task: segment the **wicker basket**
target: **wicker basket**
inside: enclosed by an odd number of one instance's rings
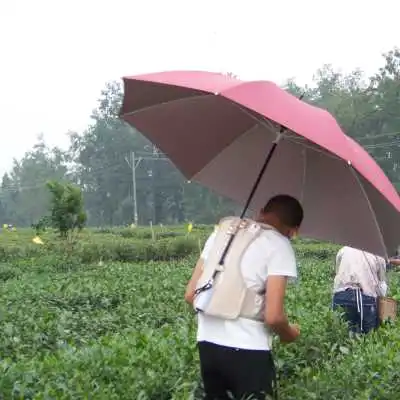
[[[397,315],[397,301],[391,298],[387,297],[379,297],[378,303],[379,317],[380,320],[383,321],[390,319],[393,321],[396,319]]]

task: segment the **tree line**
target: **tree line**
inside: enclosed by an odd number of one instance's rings
[[[91,115],[91,123],[83,133],[69,132],[70,147],[65,151],[57,147],[50,148],[40,135],[36,144],[19,160],[15,159],[11,169],[2,177],[0,193],[0,223],[13,223],[17,226],[30,226],[43,216],[48,208],[49,196],[45,183],[50,180],[72,182],[82,189],[88,221],[90,226],[119,225],[131,224],[134,220],[134,187],[136,186],[136,208],[139,223],[170,224],[191,221],[199,223],[214,223],[221,215],[239,212],[238,206],[231,202],[194,183],[188,183],[167,158],[137,131],[120,120],[118,114],[122,98],[122,83],[113,81],[106,84],[99,97],[97,107]],[[303,100],[327,109],[335,116],[346,133],[357,140],[377,161],[394,184],[400,191],[400,50],[395,49],[383,55],[382,66],[373,76],[367,77],[360,69],[346,75],[327,65],[318,70],[311,85],[304,87],[291,80],[286,83],[285,88],[297,96],[304,95]]]

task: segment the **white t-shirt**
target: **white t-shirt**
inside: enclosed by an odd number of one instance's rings
[[[364,251],[347,246],[339,250],[336,257],[336,275],[334,281],[334,285],[333,289],[334,293],[346,290],[348,288],[360,286],[365,295],[376,297],[380,295],[386,295],[387,286],[385,281],[386,269],[386,260],[383,258]]]
[[[241,263],[241,267],[244,278],[247,285],[259,289],[264,288],[268,276],[275,275],[285,276],[293,278],[297,278],[297,270],[295,256],[293,249],[289,240],[285,237],[275,230],[265,230],[249,247],[244,254]],[[271,350],[272,342],[272,335],[263,322],[243,318],[239,318],[235,320],[226,320],[209,316],[199,312],[198,315],[198,322],[197,341],[206,341],[224,346],[244,349],[257,350]],[[204,247],[201,257],[206,260],[215,240],[216,234],[215,231],[208,239]]]

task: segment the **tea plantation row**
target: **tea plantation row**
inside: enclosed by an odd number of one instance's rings
[[[86,232],[73,252],[48,233],[43,236],[44,245],[33,245],[31,232],[1,232],[0,238],[0,399],[127,399],[182,400],[202,398],[195,341],[196,321],[192,310],[183,302],[183,292],[201,246],[210,228],[205,227],[187,235],[182,227],[157,229],[155,241],[149,229],[131,230],[127,229]],[[339,317],[330,311],[332,268],[336,247],[312,243],[296,243],[299,261],[300,280],[289,288],[288,306],[291,319],[301,323],[302,337],[297,343],[287,346],[276,345],[280,399],[294,400],[323,399],[400,399],[400,325],[388,325],[363,339],[351,339]],[[399,278],[393,274],[390,284],[393,292],[398,288]]]

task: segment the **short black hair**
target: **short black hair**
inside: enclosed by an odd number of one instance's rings
[[[272,213],[276,215],[282,223],[289,227],[294,228],[300,227],[304,217],[304,213],[303,208],[300,203],[297,199],[289,195],[281,194],[273,197],[269,200],[262,210],[263,213]]]

